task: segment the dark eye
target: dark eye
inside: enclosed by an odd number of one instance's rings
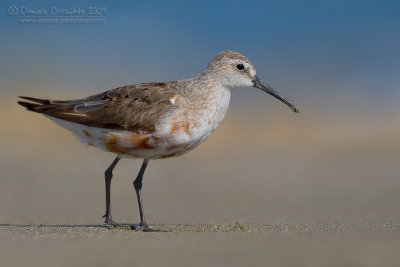
[[[242,64],[237,64],[236,67],[238,70],[243,70],[244,69],[244,65]]]

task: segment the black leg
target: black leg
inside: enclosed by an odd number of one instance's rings
[[[105,223],[108,225],[113,226],[117,226],[118,224],[113,221],[111,216],[110,197],[111,182],[113,175],[112,171],[119,161],[120,159],[120,155],[117,155],[117,156],[112,163],[107,169],[105,172],[105,179],[106,199],[106,214],[102,217],[105,218]]]
[[[134,181],[133,183],[136,193],[139,207],[140,215],[140,221],[139,228],[136,230],[148,231],[152,231],[152,229],[148,227],[148,226],[145,219],[143,208],[141,193],[143,176],[149,161],[148,159],[144,159],[141,167],[137,177]]]

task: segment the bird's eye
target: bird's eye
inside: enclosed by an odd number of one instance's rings
[[[238,70],[243,70],[244,69],[244,65],[242,64],[237,64],[236,67]]]

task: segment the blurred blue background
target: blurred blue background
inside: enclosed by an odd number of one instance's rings
[[[369,105],[369,112],[393,112],[400,98],[399,88],[400,82],[400,1],[349,0],[345,1],[237,1],[134,1],[130,2],[100,1],[2,1],[0,8],[3,14],[0,18],[2,37],[0,48],[2,60],[0,74],[2,91],[13,92],[27,91],[37,95],[39,90],[50,90],[54,96],[61,95],[66,91],[79,97],[93,92],[131,83],[182,79],[196,75],[214,55],[223,50],[236,50],[248,56],[256,67],[260,76],[306,110],[325,110],[332,102],[356,110]],[[33,9],[70,8],[106,7],[105,23],[91,24],[23,24],[18,21],[22,16],[8,14],[7,9],[11,6]],[[250,102],[260,96],[253,90],[242,90],[234,95],[234,102],[248,94],[243,101]],[[308,102],[314,103],[307,108]]]

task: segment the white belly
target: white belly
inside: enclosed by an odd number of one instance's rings
[[[127,131],[113,130],[87,126],[58,119],[53,117],[46,116],[59,125],[72,132],[82,143],[99,148],[106,151],[132,157],[153,159],[177,156],[181,155],[193,149],[206,139],[217,127],[224,117],[228,109],[230,97],[230,91],[226,90],[208,101],[206,106],[198,107],[190,106],[186,109],[178,109],[173,113],[167,114],[159,119],[154,132],[150,133],[138,133]]]

